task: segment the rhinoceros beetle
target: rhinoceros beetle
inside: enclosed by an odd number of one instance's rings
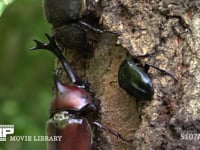
[[[42,49],[47,50],[53,53],[60,61],[63,67],[68,74],[71,80],[72,84],[65,84],[58,80],[58,70],[54,77],[56,88],[56,93],[51,104],[50,111],[50,118],[47,123],[47,131],[49,136],[62,136],[62,141],[58,142],[48,142],[48,150],[94,150],[93,141],[93,134],[92,130],[94,127],[98,127],[106,131],[127,142],[131,142],[133,140],[128,140],[124,138],[118,133],[108,128],[99,122],[96,121],[98,114],[100,102],[94,97],[94,93],[90,89],[90,84],[81,80],[75,73],[65,58],[62,54],[60,49],[57,46],[54,37],[50,37],[47,33],[46,35],[50,43],[45,44],[38,41],[39,40],[33,40],[36,42],[36,46],[32,50]]]
[[[177,81],[177,78],[173,75],[170,73],[153,65],[149,64],[142,65],[140,61],[135,57],[133,58],[126,58],[121,64],[119,68],[118,77],[119,86],[124,89],[131,95],[133,95],[136,99],[151,100],[152,97],[154,93],[154,89],[153,86],[152,81],[148,74],[147,74],[149,67],[151,67],[158,70],[164,74],[168,75],[172,77]],[[153,54],[146,54],[148,55],[138,56],[139,57],[145,57]],[[157,53],[156,51],[154,54]]]
[[[52,0],[44,0],[44,11],[46,18],[49,23],[53,25],[53,32],[56,42],[61,45],[68,49],[75,50],[80,50],[83,54],[83,56],[87,56],[91,53],[99,33],[103,33],[103,31],[94,27],[90,25],[91,23],[94,24],[98,24],[99,20],[93,12],[91,7],[97,8],[99,6],[99,2],[98,1],[90,0],[58,0],[60,1]],[[87,23],[85,22],[89,22],[89,24]],[[91,35],[91,31],[93,32]]]

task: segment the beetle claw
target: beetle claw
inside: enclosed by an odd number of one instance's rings
[[[36,44],[37,45],[29,50],[32,50],[43,49],[44,45],[43,43],[37,40],[33,40]]]
[[[51,47],[57,48],[57,44],[56,44],[54,36],[49,36],[46,32],[45,35],[47,38],[49,42],[47,45],[49,45]]]
[[[35,50],[42,49],[49,50],[53,52],[54,52],[54,49],[58,49],[58,48],[55,41],[53,36],[51,36],[53,37],[49,36],[46,32],[45,35],[47,38],[49,42],[47,43],[43,43],[37,40],[33,40],[36,44],[36,46],[32,48],[31,49],[31,50]]]

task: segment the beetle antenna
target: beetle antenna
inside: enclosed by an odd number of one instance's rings
[[[82,87],[82,88],[86,88],[89,85],[85,85],[85,83],[81,80],[79,76],[77,76],[71,67],[68,62],[63,55],[61,51],[58,47],[53,36],[51,37],[47,34],[44,35],[48,38],[49,43],[43,43],[37,40],[34,40],[34,41],[36,44],[36,46],[32,48],[31,49],[31,50],[35,50],[42,49],[47,50],[53,53],[60,61],[65,70],[68,74],[71,79],[72,83],[76,84]]]

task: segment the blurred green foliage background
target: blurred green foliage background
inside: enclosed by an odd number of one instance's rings
[[[32,39],[39,39],[43,41],[47,41],[43,33],[51,33],[51,26],[46,21],[43,16],[42,4],[42,0],[16,0],[8,6],[0,17],[0,124],[15,124],[15,131],[14,136],[45,136],[45,124],[48,118],[48,111],[52,93],[53,78],[52,73],[54,69],[54,57],[49,53],[42,51],[29,51],[29,49],[35,45]],[[36,150],[34,149],[42,150],[46,149],[46,142],[8,142],[0,142],[0,150]],[[7,0],[0,0],[0,8],[2,11],[2,2]]]

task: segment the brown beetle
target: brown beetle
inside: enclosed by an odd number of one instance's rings
[[[54,76],[55,83],[56,87],[56,93],[51,104],[50,113],[50,118],[47,123],[47,128],[48,136],[62,136],[62,140],[59,142],[48,142],[48,150],[94,150],[93,141],[93,134],[92,130],[94,127],[98,127],[106,131],[127,142],[131,142],[131,140],[127,140],[118,133],[106,127],[100,123],[96,121],[98,114],[99,107],[100,101],[94,98],[94,93],[90,91],[89,83],[82,81],[75,73],[65,58],[62,54],[60,49],[56,45],[54,38],[46,34],[47,39],[48,38],[49,42],[48,44],[44,44],[36,40],[34,40],[36,43],[36,47],[32,48],[32,50],[43,49],[47,50],[55,54],[58,58],[62,64],[65,70],[68,74],[73,84],[72,85],[66,84],[61,83],[58,78],[58,71]]]

